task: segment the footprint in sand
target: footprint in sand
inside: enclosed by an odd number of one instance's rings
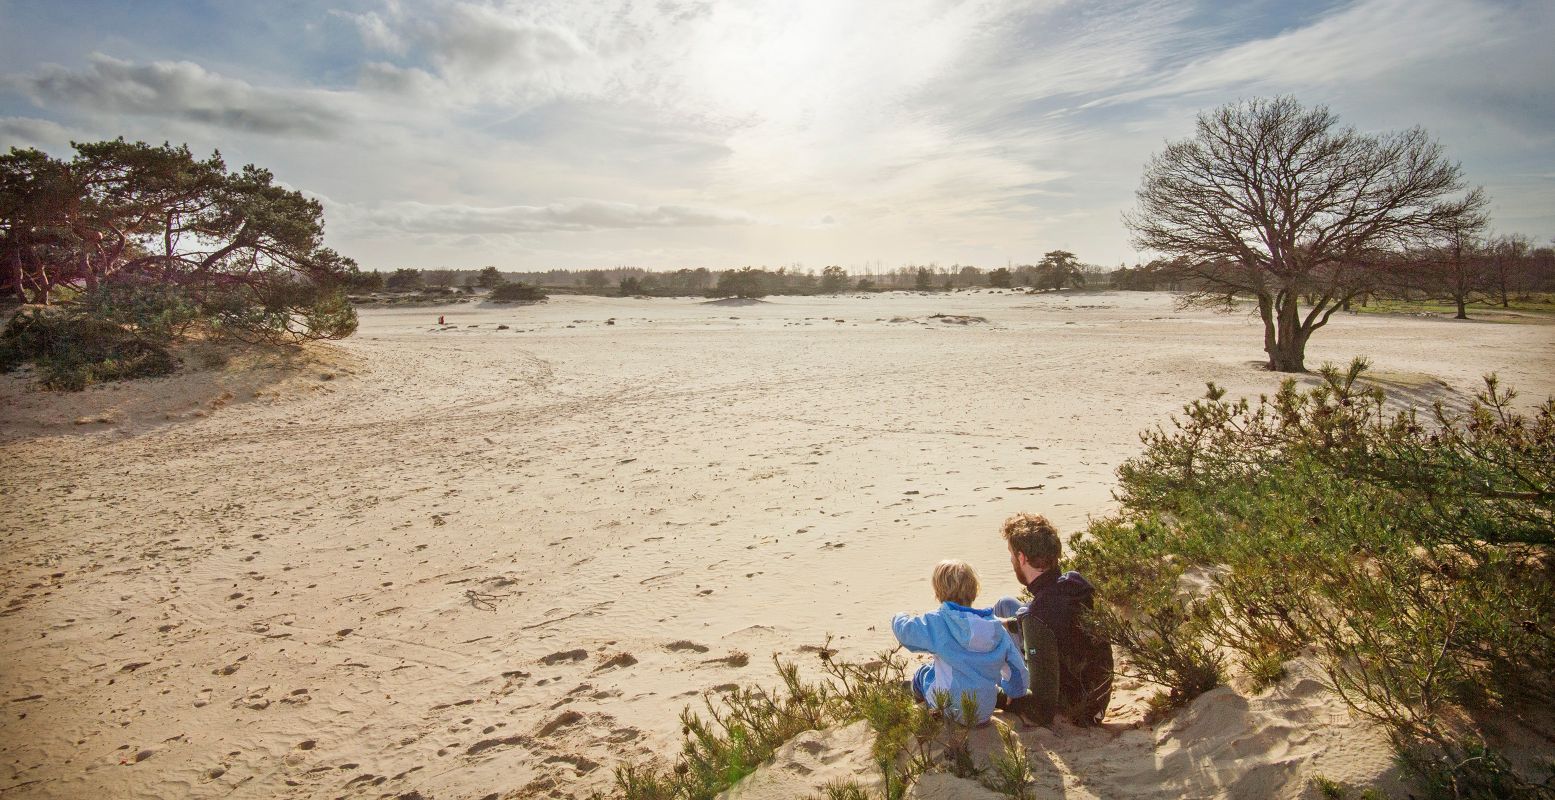
[[[674,642],[664,645],[664,649],[672,652],[684,652],[705,653],[709,651],[710,647],[686,640],[679,640]]]
[[[732,651],[728,656],[704,660],[702,663],[707,664],[718,664],[733,667],[746,667],[749,663],[749,655],[742,651]]]
[[[563,728],[578,724],[584,720],[583,714],[577,711],[571,710],[564,712],[542,726],[535,734],[537,738],[546,738]]]
[[[592,671],[596,673],[613,669],[629,667],[639,663],[637,659],[629,653],[620,653],[608,659]]]
[[[585,660],[588,656],[588,652],[581,648],[571,650],[561,651],[550,654],[539,659],[539,663],[546,665],[552,665],[565,662],[573,662]]]
[[[610,743],[617,744],[634,741],[641,738],[642,734],[638,729],[630,727],[624,727],[612,730],[605,740]]]

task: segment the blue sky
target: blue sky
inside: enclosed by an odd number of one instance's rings
[[[1491,196],[1494,229],[1548,243],[1555,231],[1555,3],[1470,0],[1352,0],[1348,2],[1036,2],[900,0],[888,3],[825,2],[370,0],[351,2],[0,2],[0,147],[35,146],[63,156],[72,141],[115,137],[188,143],[199,153],[219,148],[231,166],[254,162],[325,203],[329,244],[371,268],[414,266],[591,267],[874,266],[1026,263],[1058,247],[1105,266],[1137,259],[1119,215],[1131,207],[1144,162],[1167,141],[1189,135],[1196,112],[1241,98],[1282,94],[1331,107],[1344,122],[1371,132],[1423,125]]]

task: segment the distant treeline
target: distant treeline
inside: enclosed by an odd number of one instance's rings
[[[1052,250],[1039,263],[988,269],[972,266],[907,265],[894,269],[867,268],[855,272],[836,265],[821,269],[748,267],[721,271],[704,268],[657,271],[636,267],[518,272],[503,271],[494,266],[477,269],[400,269],[389,272],[362,271],[351,288],[355,293],[428,291],[489,288],[508,283],[521,283],[548,291],[606,295],[693,296],[730,296],[805,295],[898,290],[943,291],[972,287],[1057,289],[1067,287],[1111,288],[1114,271],[1080,263],[1072,253]],[[1135,277],[1131,284],[1147,283]],[[1171,288],[1165,284],[1148,288]]]
[[[727,270],[689,269],[654,271],[638,267],[512,272],[489,266],[482,269],[400,269],[389,272],[362,271],[353,278],[352,293],[429,291],[438,294],[518,283],[554,293],[609,295],[758,297],[774,295],[806,295],[900,290],[941,291],[970,288],[1029,288],[1041,290],[1072,288],[1186,292],[1208,294],[1225,291],[1205,278],[1205,265],[1160,259],[1131,267],[1107,268],[1081,263],[1068,251],[1051,251],[1036,263],[988,269],[972,266],[909,265],[893,269],[848,270],[838,265],[820,269],[748,267]],[[1459,305],[1484,302],[1507,306],[1511,301],[1555,293],[1555,248],[1534,246],[1524,237],[1505,236],[1483,241],[1443,257],[1438,254],[1395,254],[1348,267],[1350,281],[1365,275],[1365,300],[1437,301]]]

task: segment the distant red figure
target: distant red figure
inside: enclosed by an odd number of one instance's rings
[[[445,323],[444,316],[440,315],[438,319],[438,324],[440,325],[444,325]]]

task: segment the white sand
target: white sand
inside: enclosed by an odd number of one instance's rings
[[[280,371],[202,373],[64,397],[34,393],[15,377],[0,379],[3,552],[0,556],[0,794],[39,797],[482,797],[513,792],[571,795],[609,781],[607,765],[624,756],[673,755],[680,708],[716,686],[771,678],[768,657],[835,634],[846,656],[887,648],[891,612],[929,607],[928,567],[949,555],[970,559],[984,577],[985,601],[1016,588],[996,528],[1012,511],[1044,511],[1068,532],[1111,508],[1112,470],[1138,449],[1137,435],[1216,382],[1238,395],[1273,391],[1280,378],[1258,369],[1261,328],[1249,317],[1175,311],[1165,294],[1112,293],[1047,296],[968,293],[801,299],[728,307],[687,299],[557,298],[539,307],[459,307],[364,311],[358,336],[324,350],[327,363],[279,381]],[[1140,713],[1141,688],[1121,695],[1112,732],[1092,732],[1133,755],[1099,760],[1103,742],[1074,737],[1060,748],[1074,781],[1100,797],[1156,779],[1171,794],[1250,796],[1204,765],[1231,752],[1249,764],[1344,762],[1343,741],[1385,764],[1378,740],[1302,730],[1344,721],[1330,700],[1287,724],[1212,693],[1170,733],[1125,729]],[[1460,402],[1493,369],[1530,404],[1555,391],[1555,326],[1341,315],[1311,342],[1309,365],[1367,355],[1380,373],[1420,398]],[[923,319],[934,312],[987,317],[968,326]],[[748,667],[717,660],[748,652]]]

